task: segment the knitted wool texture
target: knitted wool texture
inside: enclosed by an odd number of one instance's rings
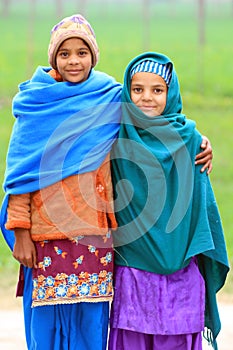
[[[94,32],[91,26],[83,16],[78,14],[65,18],[53,27],[51,33],[51,39],[49,45],[48,52],[48,56],[49,64],[56,70],[56,58],[57,52],[61,44],[66,40],[70,38],[78,38],[84,40],[90,48],[92,56],[92,64],[93,68],[97,63],[99,58],[99,49],[96,41],[96,37]]]

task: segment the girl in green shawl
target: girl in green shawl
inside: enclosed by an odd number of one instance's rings
[[[217,349],[216,337],[220,330],[220,323],[216,300],[216,293],[224,284],[229,267],[221,221],[209,177],[206,173],[200,172],[200,165],[195,166],[195,155],[200,152],[201,136],[195,127],[195,123],[182,114],[182,103],[178,79],[173,64],[169,58],[161,54],[149,52],[141,55],[132,60],[126,69],[122,94],[122,120],[118,140],[112,151],[112,163],[116,216],[119,227],[114,235],[115,253],[115,291],[111,317],[111,326],[109,342],[109,350],[129,349],[152,350],[202,350],[202,333],[206,327],[205,333],[215,349]]]

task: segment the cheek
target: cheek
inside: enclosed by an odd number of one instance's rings
[[[138,104],[137,103],[139,99],[138,95],[137,95],[132,92],[131,93],[131,99],[134,104]]]
[[[167,100],[166,96],[164,96],[161,100],[161,105],[165,106],[163,107],[165,108]]]
[[[57,58],[56,63],[57,70],[62,69],[63,65],[62,66],[62,62],[59,58],[58,60]]]
[[[92,56],[91,55],[84,58],[82,58],[82,61],[80,58],[80,62],[82,62],[83,66],[88,67],[92,67]]]

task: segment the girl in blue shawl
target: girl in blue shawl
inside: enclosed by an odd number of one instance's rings
[[[149,52],[141,55],[132,60],[126,69],[122,94],[122,118],[118,140],[113,147],[112,156],[112,170],[115,195],[115,212],[119,228],[114,233],[115,259],[115,289],[113,305],[111,313],[111,325],[109,343],[109,350],[129,349],[152,350],[202,350],[202,333],[206,327],[206,334],[213,347],[217,349],[216,337],[220,330],[220,323],[216,301],[216,293],[224,284],[229,268],[222,226],[218,210],[209,178],[206,173],[200,173],[200,167],[194,165],[195,154],[199,151],[201,136],[195,127],[195,123],[182,115],[182,103],[177,75],[170,59],[162,54]]]
[[[109,157],[109,152],[119,130],[121,85],[111,77],[92,68],[97,64],[99,52],[94,33],[89,23],[80,15],[74,15],[63,20],[53,28],[49,48],[49,61],[52,67],[38,67],[30,80],[20,84],[18,93],[13,100],[13,113],[16,119],[11,138],[7,158],[7,166],[4,184],[6,194],[1,211],[1,227],[7,242],[13,251],[13,255],[21,264],[21,271],[17,295],[23,295],[25,326],[27,346],[29,350],[87,350],[106,350],[109,315],[109,303],[112,299],[113,252],[111,232],[117,226],[112,206],[112,187]]]

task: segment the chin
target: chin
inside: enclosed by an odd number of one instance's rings
[[[152,118],[158,116],[158,114],[156,113],[151,112],[147,112],[143,111],[143,112],[147,117],[151,117]]]

